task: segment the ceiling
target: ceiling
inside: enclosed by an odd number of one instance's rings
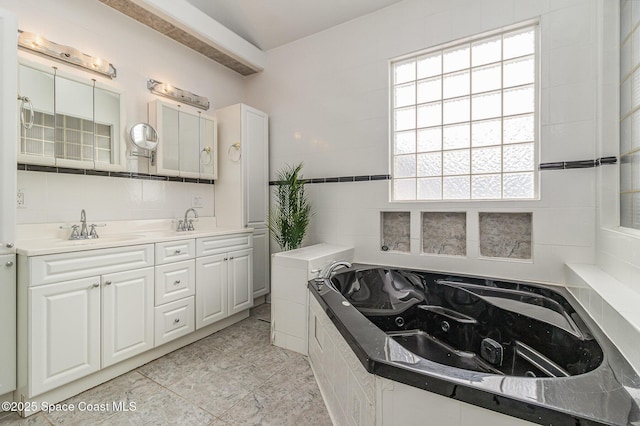
[[[264,51],[280,46],[370,13],[396,3],[403,0],[186,0],[191,4],[250,43]]]

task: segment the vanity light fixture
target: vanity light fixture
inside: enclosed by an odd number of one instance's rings
[[[77,66],[110,78],[112,79],[116,77],[116,68],[110,63],[102,59],[85,54],[74,48],[52,42],[34,33],[18,30],[19,34],[18,39],[18,46],[22,48],[66,63]]]
[[[172,99],[201,109],[208,110],[210,106],[209,100],[206,97],[200,96],[188,91],[180,89],[168,83],[163,83],[150,78],[147,83],[147,87],[152,93]]]

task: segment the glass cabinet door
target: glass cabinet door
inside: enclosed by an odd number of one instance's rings
[[[68,167],[94,168],[94,146],[93,97],[93,85],[89,85],[56,75],[55,80],[55,149],[56,165]]]
[[[48,72],[20,64],[19,68],[18,103],[20,122],[18,160],[25,163],[46,164],[55,164],[54,149],[55,144],[54,97],[54,76],[52,71]]]
[[[217,126],[215,121],[204,117],[200,117],[200,149],[199,153],[200,159],[200,177],[206,179],[217,179]]]
[[[94,87],[94,159],[97,169],[111,168],[115,165],[124,163],[123,152],[121,148],[120,133],[120,94],[100,87]]]
[[[162,174],[175,175],[179,175],[179,112],[171,107],[165,105],[161,105],[160,112],[161,119],[160,128],[159,155],[161,155],[161,163],[159,163],[158,172]]]
[[[184,177],[199,178],[199,117],[195,115],[190,114],[180,111],[179,116],[179,141],[180,163],[180,176]]]

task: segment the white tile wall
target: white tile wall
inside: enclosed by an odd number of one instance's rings
[[[146,89],[146,81],[151,78],[167,82],[208,97],[213,109],[243,101],[243,80],[241,76],[99,2],[79,2],[75,0],[7,0],[1,6],[17,14],[20,29],[39,33],[57,43],[73,46],[81,51],[108,59],[117,69],[117,78],[113,80],[97,77],[102,82],[123,92],[126,110],[122,138],[126,137],[131,126],[139,122],[147,122],[147,103],[157,98]],[[213,215],[213,186],[202,185],[135,181],[126,179],[66,175],[52,176],[44,173],[22,172],[18,174],[18,188],[26,190],[27,208],[17,210],[17,222],[21,224],[48,221],[75,220],[80,208],[84,208],[97,220],[112,220],[169,217],[191,206],[191,194],[201,195],[205,201],[205,208],[200,211],[206,215]],[[130,159],[128,169],[148,173],[146,160]],[[21,51],[20,58],[52,64],[52,62]],[[56,63],[61,69],[68,66]]]
[[[372,14],[267,52],[267,65],[264,72],[246,80],[246,102],[270,113],[271,139],[271,176],[285,164],[304,162],[303,174],[307,178],[337,176],[385,174],[389,171],[388,61],[395,57],[459,38],[529,19],[540,18],[541,50],[541,147],[539,156],[542,161],[563,161],[594,158],[596,153],[597,69],[597,0],[565,1],[533,0],[433,1],[407,0]],[[307,243],[322,242],[351,245],[356,248],[356,260],[554,282],[563,282],[563,264],[571,259],[585,263],[594,262],[595,192],[596,170],[591,169],[540,173],[541,200],[523,202],[389,203],[388,181],[307,185],[316,211]],[[531,211],[534,217],[533,262],[488,261],[477,259],[478,211]],[[419,255],[420,233],[417,220],[420,211],[467,211],[469,244],[467,258],[455,259]],[[413,213],[411,255],[402,255],[380,252],[379,210],[409,210]]]
[[[70,222],[78,221],[81,209],[86,209],[88,221],[101,221],[178,218],[183,216],[186,209],[191,207],[193,196],[201,197],[204,206],[197,209],[199,216],[214,216],[214,186],[205,184],[182,183],[109,177],[18,171],[18,187],[25,195],[25,208],[17,209],[18,224]]]

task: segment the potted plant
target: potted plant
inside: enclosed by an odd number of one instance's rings
[[[270,211],[267,224],[273,238],[283,251],[292,250],[300,247],[306,234],[310,219],[313,214],[312,208],[304,190],[305,181],[300,173],[303,163],[293,166],[287,165],[278,171],[273,205]]]

